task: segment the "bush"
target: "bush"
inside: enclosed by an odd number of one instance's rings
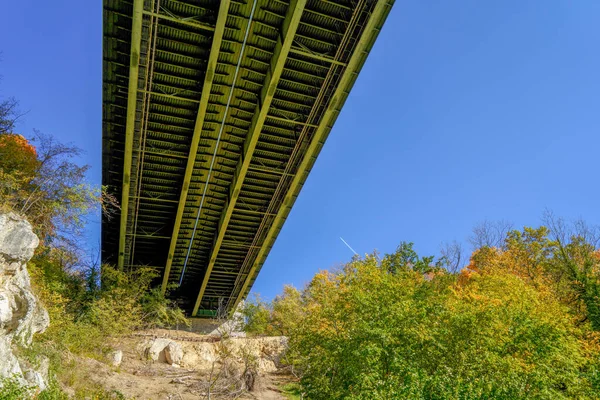
[[[271,303],[256,300],[245,305],[246,331],[256,334],[286,334],[290,339],[286,360],[300,376],[303,393],[310,399],[381,399],[400,398],[423,399],[591,399],[600,397],[600,333],[598,329],[598,295],[600,284],[600,253],[581,236],[573,235],[569,241],[548,239],[551,230],[543,228],[507,232],[502,247],[483,247],[474,252],[469,265],[459,273],[449,273],[432,257],[419,257],[408,242],[401,244],[395,253],[380,257],[376,254],[353,260],[336,273],[324,271],[317,274],[302,292],[289,287]]]
[[[21,385],[18,380],[14,379],[5,379],[0,381],[0,400],[69,400],[71,397],[60,389],[58,382],[54,380],[50,382],[48,387],[43,391],[38,393],[31,387]],[[120,392],[113,390],[109,391],[98,388],[92,388],[94,389],[80,390],[75,393],[75,398],[79,400],[83,398],[93,400],[126,400],[125,396]]]
[[[151,282],[156,276],[155,270],[147,268],[140,268],[132,272],[122,271],[108,265],[103,266],[101,284],[97,280],[99,273],[95,268],[90,268],[87,273],[76,269],[69,272],[62,261],[65,257],[64,252],[56,249],[52,249],[35,257],[29,265],[33,286],[38,296],[49,312],[51,324],[47,331],[39,337],[39,341],[51,344],[53,348],[57,347],[76,354],[100,358],[109,347],[110,338],[115,339],[139,329],[154,327],[167,327],[177,324],[189,324],[182,311],[173,304],[157,289],[151,289]]]
[[[305,291],[305,315],[290,340],[291,354],[302,375],[302,383],[310,399],[383,398],[461,399],[592,398],[590,382],[582,377],[587,365],[583,332],[574,326],[564,306],[551,296],[536,290],[511,273],[496,272],[484,276],[473,272],[465,282],[448,285],[449,275],[442,273],[432,278],[413,271],[393,275],[380,268],[374,256],[351,263],[341,274],[319,273]]]
[[[15,378],[8,378],[0,380],[0,400],[22,400],[31,397],[31,388],[24,386]]]

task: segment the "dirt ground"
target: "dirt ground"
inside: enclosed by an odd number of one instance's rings
[[[123,361],[119,367],[113,367],[105,363],[90,359],[81,360],[79,375],[83,374],[85,380],[109,390],[115,390],[123,394],[127,399],[146,400],[194,400],[206,398],[206,382],[209,382],[210,371],[201,371],[173,366],[168,364],[149,361],[145,360],[137,348],[138,344],[147,337],[159,337],[168,338],[178,341],[207,341],[214,340],[209,337],[185,331],[153,330],[138,333],[131,337],[125,339],[115,347],[123,350]],[[237,399],[283,400],[287,398],[278,387],[292,381],[291,377],[279,372],[260,374],[255,389],[251,392],[244,393]]]

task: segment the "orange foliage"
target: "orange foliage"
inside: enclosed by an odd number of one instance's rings
[[[12,133],[14,134],[4,134],[0,136],[0,147],[5,147],[10,146],[11,142],[15,144],[18,147],[23,149],[23,151],[37,157],[36,148],[25,138],[21,135]]]
[[[18,134],[0,134],[0,169],[6,173],[20,173],[26,176],[31,176],[34,172],[38,164],[36,148],[25,138]]]

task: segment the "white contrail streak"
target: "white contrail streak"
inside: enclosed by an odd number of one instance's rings
[[[358,254],[345,240],[341,237],[340,236],[341,241],[356,255],[358,255]]]

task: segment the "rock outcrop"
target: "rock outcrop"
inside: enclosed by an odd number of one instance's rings
[[[38,237],[33,233],[31,225],[25,220],[14,214],[0,214],[0,378],[15,377],[24,384],[42,389],[46,386],[47,372],[31,369],[24,360],[20,360],[14,355],[13,348],[17,343],[24,346],[30,345],[34,334],[45,330],[49,324],[48,312],[40,305],[32,291],[26,265],[33,255],[39,243]]]
[[[280,337],[257,337],[249,338],[237,337],[210,342],[206,341],[178,341],[166,338],[157,338],[146,340],[138,345],[138,351],[144,359],[183,367],[196,370],[210,370],[214,363],[222,364],[226,358],[228,362],[241,366],[251,359],[261,373],[275,372],[280,364],[280,360],[287,348],[287,337]]]
[[[144,356],[148,360],[159,362],[165,362],[171,365],[179,366],[183,357],[183,351],[181,346],[179,343],[167,338],[155,338],[157,339],[148,340],[141,343],[138,347],[138,349]]]

